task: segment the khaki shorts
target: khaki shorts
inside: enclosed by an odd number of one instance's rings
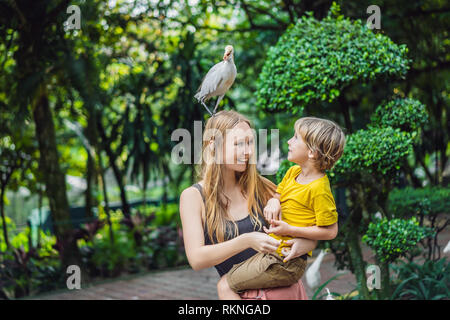
[[[231,289],[236,293],[250,289],[261,289],[286,286],[289,286],[297,282],[303,275],[307,264],[306,255],[295,258],[285,263],[280,256],[270,254],[258,253],[241,263],[234,265],[230,271],[226,275],[227,282]]]

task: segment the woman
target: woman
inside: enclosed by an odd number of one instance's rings
[[[275,191],[276,186],[267,179],[259,175],[256,169],[254,138],[249,120],[235,111],[221,111],[207,121],[203,138],[203,155],[199,182],[183,191],[180,197],[180,211],[186,255],[192,268],[197,270],[215,266],[221,277],[227,273],[233,265],[242,262],[258,252],[275,253],[279,242],[263,232],[262,226],[266,224],[263,213],[264,207]],[[245,299],[307,299],[303,285],[300,281],[290,287],[259,290],[250,290],[240,295]],[[317,241],[303,239],[291,240],[292,248],[288,260],[299,256],[315,248]]]

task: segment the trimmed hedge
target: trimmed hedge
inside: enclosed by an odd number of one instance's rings
[[[368,29],[365,22],[358,20],[353,21],[339,14],[339,6],[334,3],[328,16],[320,21],[316,20],[310,11],[295,24],[290,26],[280,38],[276,45],[270,48],[268,56],[260,74],[257,85],[257,105],[265,111],[295,111],[300,113],[305,105],[320,101],[332,102],[339,96],[343,88],[357,81],[366,82],[382,77],[405,77],[410,61],[407,57],[408,48],[404,45],[398,45],[386,36]]]

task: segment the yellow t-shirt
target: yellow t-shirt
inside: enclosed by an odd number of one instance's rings
[[[278,186],[276,192],[280,194],[281,211],[282,215],[282,220],[290,225],[298,227],[319,226],[328,226],[337,222],[338,216],[334,199],[327,175],[317,179],[307,184],[300,184],[295,180],[301,171],[300,165],[294,165],[288,170],[280,184]],[[288,240],[293,238],[289,236],[278,236],[269,234],[277,240]],[[281,256],[281,248],[287,246],[282,243],[277,251]],[[308,252],[308,256],[312,256],[312,252]]]

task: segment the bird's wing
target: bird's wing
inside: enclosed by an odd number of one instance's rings
[[[201,95],[206,95],[215,91],[220,84],[223,80],[223,72],[220,72],[223,67],[223,61],[222,61],[213,66],[208,72],[203,79],[201,84],[198,89],[198,92],[201,92]]]

